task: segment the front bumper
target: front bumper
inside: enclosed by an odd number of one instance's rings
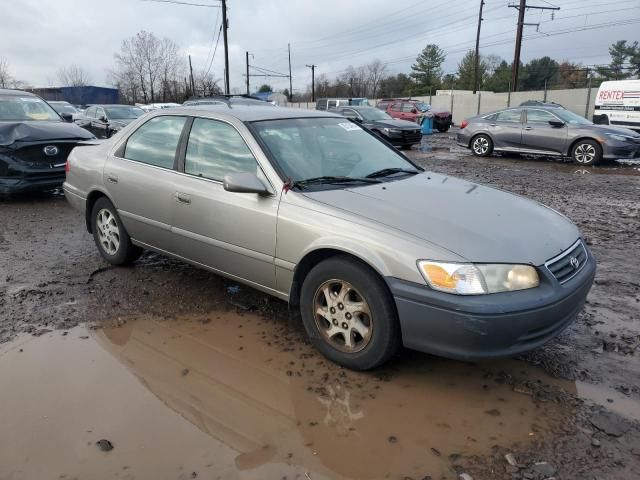
[[[612,160],[617,159],[633,159],[640,158],[640,145],[624,142],[608,142],[603,144],[603,158]]]
[[[534,289],[477,296],[461,296],[434,291],[426,286],[393,278],[386,279],[395,301],[401,325],[403,344],[408,348],[445,357],[461,360],[475,360],[516,355],[539,347],[559,334],[571,323],[582,308],[595,276],[596,262],[589,252],[588,261],[579,273],[566,283],[561,284],[543,267],[539,268],[540,286]]]
[[[383,132],[384,138],[390,143],[395,146],[408,146],[417,144],[421,143],[422,138],[422,134],[420,130],[418,130],[418,133],[412,133],[410,130],[408,131],[388,132],[390,133]]]
[[[60,187],[64,181],[65,177],[64,167],[59,168],[41,169],[25,170],[13,175],[0,177],[0,195],[6,195],[51,190]]]

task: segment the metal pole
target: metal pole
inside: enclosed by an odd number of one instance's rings
[[[478,21],[476,43],[475,49],[474,70],[474,80],[473,93],[475,94],[479,87],[479,81],[478,77],[479,69],[479,45],[481,28],[482,18],[482,13],[484,4],[484,0],[480,0],[480,5]]]
[[[511,96],[511,82],[509,82],[509,86],[507,100],[507,108],[511,107],[510,106]]]
[[[228,41],[227,32],[228,28],[227,9],[226,0],[221,0],[222,4],[222,10],[223,32],[223,36],[225,55],[225,79],[224,83],[225,89],[225,94],[230,94],[229,79],[229,66],[228,45]]]
[[[250,96],[250,85],[249,66],[249,53],[247,50],[246,55],[246,94]]]
[[[544,92],[543,101],[546,102],[547,100],[547,79],[545,79],[544,86]]]
[[[588,81],[587,92],[587,98],[585,110],[585,118],[589,119],[588,118],[590,105],[591,91],[591,76],[589,73],[589,69],[587,68]]]
[[[481,93],[478,92],[477,95],[478,95],[477,108],[477,115],[481,114],[480,113],[481,105]]]
[[[520,58],[521,50],[522,36],[524,24],[524,20],[526,4],[526,0],[520,0],[519,5],[519,11],[517,28],[517,32],[514,56],[514,59],[512,67],[512,78],[511,83],[513,91],[517,91]]]
[[[194,81],[193,72],[191,60],[191,56],[189,54],[189,61],[190,75],[190,79],[192,94],[192,96],[196,96],[195,89]]]
[[[289,102],[291,102],[293,97],[292,86],[292,80],[291,59],[291,53],[290,44],[288,44],[288,50],[289,70],[289,81],[290,85],[289,92]]]
[[[429,105],[433,104],[432,103],[432,88],[430,85],[429,90]]]
[[[315,102],[315,69],[316,65],[314,64],[310,65],[305,65],[309,68],[311,68],[312,74],[312,102]]]

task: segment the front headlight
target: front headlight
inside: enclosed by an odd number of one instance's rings
[[[400,131],[401,130],[390,128],[386,128],[386,127],[382,129],[385,133],[389,134],[390,133],[399,133]]]
[[[527,265],[497,264],[468,264],[437,262],[422,260],[417,263],[422,275],[431,288],[444,292],[462,295],[476,295],[521,290],[537,287],[539,283],[539,277],[535,268]]]

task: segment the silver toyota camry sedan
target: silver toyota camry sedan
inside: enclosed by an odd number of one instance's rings
[[[330,359],[351,369],[371,369],[387,360],[402,346],[442,356],[467,360],[512,355],[538,347],[560,333],[577,316],[591,287],[597,265],[575,226],[564,216],[531,200],[460,179],[422,170],[391,146],[360,125],[335,114],[307,110],[229,105],[158,110],[134,121],[114,137],[95,146],[74,149],[69,157],[64,191],[69,202],[85,215],[87,228],[105,260],[118,266],[135,261],[145,248],[180,259],[288,301],[293,317],[301,320],[314,346]]]

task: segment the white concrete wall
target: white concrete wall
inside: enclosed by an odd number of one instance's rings
[[[508,93],[502,93],[482,92],[478,94],[466,93],[455,93],[451,95],[439,95],[411,97],[431,104],[434,110],[447,110],[452,112],[454,123],[459,124],[463,119],[500,109],[510,106],[516,106],[527,100],[545,100],[545,91],[538,91],[516,92],[511,93],[510,98]],[[548,90],[546,100],[562,104],[566,108],[584,117],[587,103],[589,89],[585,88],[580,89]],[[588,101],[589,105],[587,118],[591,119],[593,114],[595,98],[598,89],[593,87]],[[304,102],[300,103],[288,103],[286,107],[315,109],[315,102]],[[478,113],[478,96],[480,96],[480,107]]]

